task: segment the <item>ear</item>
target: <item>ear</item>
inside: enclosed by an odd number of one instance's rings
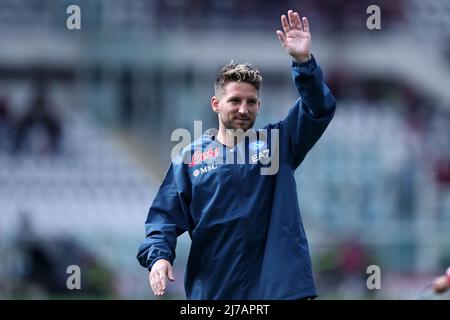
[[[216,113],[219,113],[220,109],[219,111],[219,99],[215,96],[214,96],[211,98],[211,102],[210,102],[212,110]]]
[[[261,102],[258,98],[257,103],[257,113],[259,113],[261,105]]]

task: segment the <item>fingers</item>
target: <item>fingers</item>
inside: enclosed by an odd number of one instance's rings
[[[302,30],[303,30],[303,27],[302,22],[300,18],[300,16],[298,12],[294,12],[293,15],[293,19],[292,19],[295,24],[297,29]]]
[[[149,276],[150,286],[152,289],[155,295],[156,295],[156,282],[155,277],[153,272],[150,272]]]
[[[285,34],[282,31],[278,30],[276,32],[277,36],[281,43],[283,47],[285,46],[285,42],[286,38]]]
[[[303,17],[302,22],[303,20],[303,25],[304,31],[309,33],[310,32],[309,23],[306,17]]]
[[[288,21],[285,15],[282,15],[281,18],[281,22],[283,29],[285,33],[288,33],[291,29],[289,25]]]
[[[281,22],[284,32],[287,33],[291,30],[295,30],[295,29],[307,32],[309,32],[309,23],[306,17],[303,17],[301,20],[299,13],[289,9],[288,14],[288,18],[284,15],[281,16]]]
[[[164,294],[166,287],[166,277],[165,273],[164,273],[160,271],[159,270],[160,282],[160,291],[161,295]]]
[[[150,272],[150,284],[153,291],[156,296],[162,296],[165,292],[165,276],[157,270]]]
[[[299,26],[295,18],[294,12],[291,10],[289,10],[288,13],[289,24],[291,28],[291,30],[294,30],[299,28]],[[300,27],[301,29],[301,24]]]
[[[159,273],[155,271],[152,271],[150,274],[150,284],[154,294],[157,295],[159,295],[160,288],[161,286],[160,284]]]

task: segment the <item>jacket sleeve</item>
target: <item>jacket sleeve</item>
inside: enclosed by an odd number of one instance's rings
[[[295,170],[300,164],[306,155],[322,135],[332,118],[336,107],[335,99],[327,86],[324,82],[321,68],[316,62],[315,58],[313,55],[310,60],[304,63],[299,64],[293,61],[291,69],[294,82],[300,97],[289,111],[288,115],[281,123],[281,128],[287,132],[288,146],[288,150],[292,166]]]
[[[178,236],[189,230],[189,220],[188,215],[189,201],[185,194],[181,191],[177,182],[180,178],[182,172],[177,172],[176,165],[172,163],[169,168],[164,179],[150,208],[148,214],[145,224],[146,237],[138,249],[137,259],[142,266],[150,270],[155,262],[160,259],[167,259],[172,265],[175,258],[175,250]]]

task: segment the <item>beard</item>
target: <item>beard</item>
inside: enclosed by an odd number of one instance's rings
[[[237,129],[241,129],[244,131],[248,130],[248,129],[252,128],[255,122],[256,118],[247,117],[243,118],[232,118],[225,121],[221,120],[223,124],[226,129],[231,129],[235,130]]]

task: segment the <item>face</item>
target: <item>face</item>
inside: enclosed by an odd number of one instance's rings
[[[251,84],[243,82],[231,82],[226,84],[219,96],[212,97],[211,104],[213,111],[217,113],[219,118],[219,123],[227,129],[241,129],[245,131],[253,126],[260,106],[257,89]]]

